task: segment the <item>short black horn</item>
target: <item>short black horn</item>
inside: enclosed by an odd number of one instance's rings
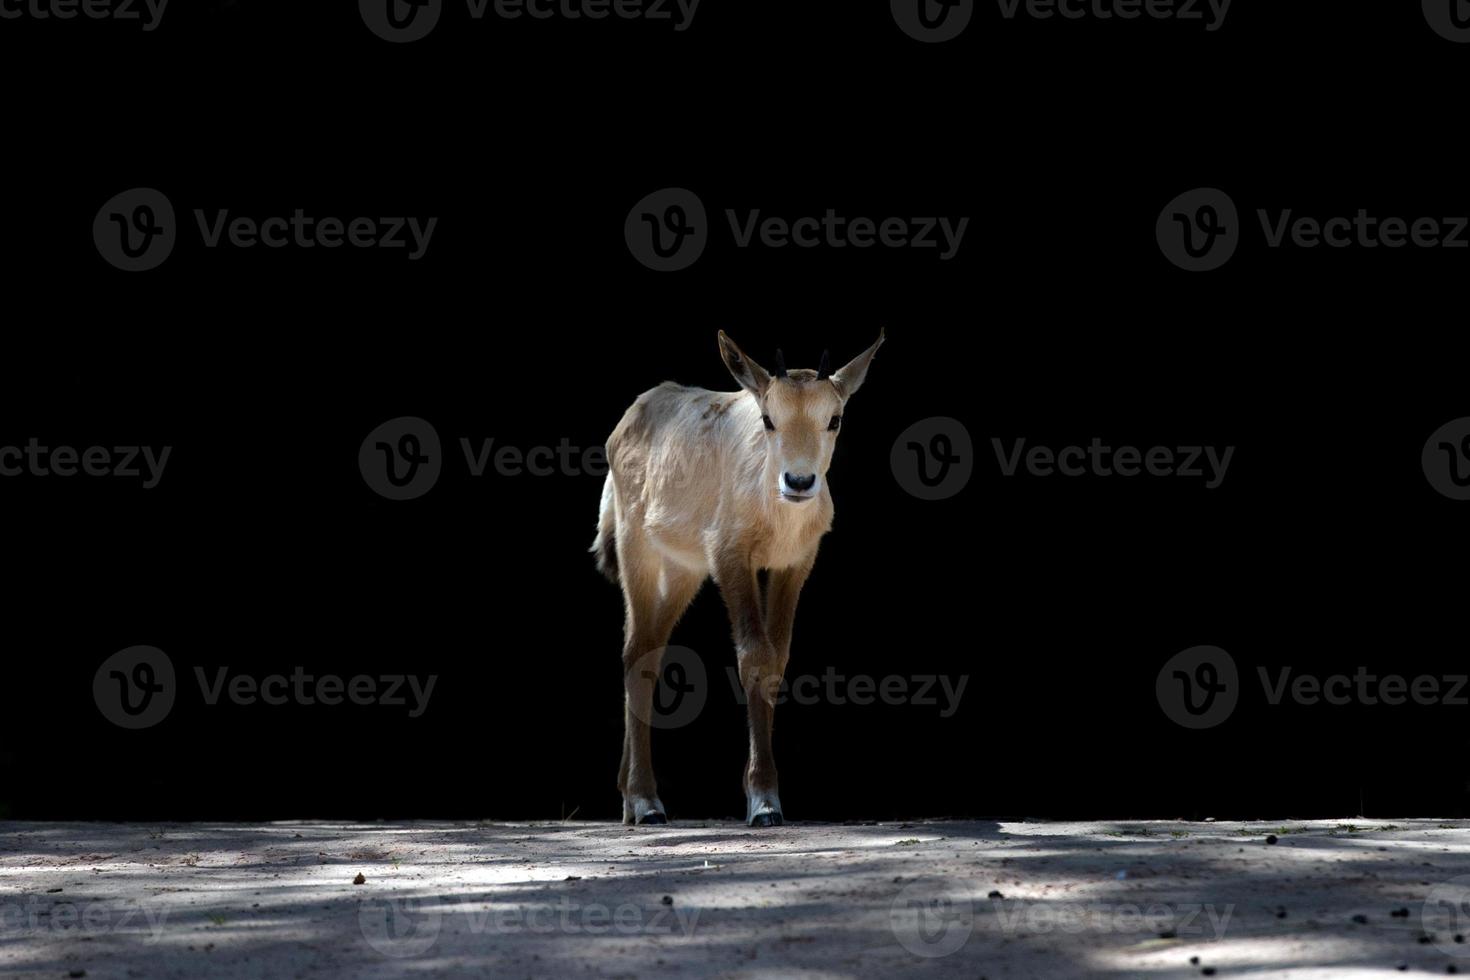
[[[820,381],[828,378],[830,374],[830,351],[824,350],[821,355],[819,363],[817,376]]]
[[[774,376],[778,378],[785,377],[787,373],[783,350],[777,348],[775,356],[775,369]]]

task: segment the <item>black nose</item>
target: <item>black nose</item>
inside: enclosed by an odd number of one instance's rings
[[[815,483],[817,475],[813,474],[799,476],[789,473],[783,474],[785,482],[790,489],[797,492],[805,492],[811,489]]]

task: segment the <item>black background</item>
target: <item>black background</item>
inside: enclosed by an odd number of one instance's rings
[[[6,737],[0,752],[0,803],[12,817],[617,816],[621,602],[589,558],[601,478],[466,476],[457,440],[599,446],[634,395],[665,379],[729,389],[714,333],[725,328],[758,360],[782,346],[793,365],[853,356],[884,326],[889,339],[849,412],[830,479],[838,515],[799,610],[792,672],[970,676],[957,714],[917,705],[790,704],[779,709],[776,745],[787,817],[1457,815],[1467,810],[1466,707],[1266,706],[1254,670],[1465,674],[1464,563],[1469,505],[1436,494],[1419,466],[1422,444],[1440,424],[1469,414],[1462,335],[1465,251],[1267,249],[1254,209],[1415,217],[1467,214],[1458,93],[1470,50],[1435,36],[1416,7],[1235,3],[1219,32],[1184,22],[1005,21],[986,3],[958,40],[925,46],[899,32],[885,4],[754,5],[704,0],[689,31],[643,21],[470,21],[455,3],[425,41],[391,46],[366,31],[354,5],[175,4],[154,33],[120,23],[0,21],[6,101],[6,321],[0,445],[171,445],[174,453],[157,489],[104,479],[2,478]],[[101,260],[89,230],[103,201],[137,185],[160,188],[180,212],[439,217],[427,257],[354,250],[205,250],[191,228],[161,268],[129,276]],[[654,736],[661,795],[673,818],[740,815],[745,720],[724,678],[733,656],[724,609],[708,587],[674,635],[708,665],[712,697],[693,724]],[[736,249],[722,223],[725,207],[780,215],[969,216],[959,256],[942,263],[932,251]],[[397,708],[204,706],[191,668],[287,673],[299,663],[312,673],[437,673],[430,710],[411,721]],[[1114,445],[1238,447],[1221,489],[1185,479],[1001,478],[989,440],[1082,445],[1095,435]],[[1174,195],[1200,185],[1228,190],[1251,232],[1224,269],[1188,275],[1160,255],[1153,220]],[[141,733],[114,728],[92,702],[91,677],[108,654],[135,643],[160,646],[179,668],[185,691],[165,722]],[[396,504],[369,491],[357,469],[357,447],[378,423],[407,414],[432,421],[449,452],[444,476],[425,498]],[[1184,731],[1159,710],[1153,680],[1170,655],[1200,643],[1230,650],[1248,683],[1240,708],[1218,729]],[[696,191],[718,228],[694,267],[665,275],[642,268],[623,245],[623,220],[637,199],[667,185]],[[957,497],[928,503],[903,492],[888,463],[898,433],[933,415],[961,419],[976,444],[975,477]]]

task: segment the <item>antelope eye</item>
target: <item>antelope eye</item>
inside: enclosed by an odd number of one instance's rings
[[[763,415],[762,419],[765,429],[770,431],[774,431],[775,427],[769,415]]]
[[[842,419],[842,415],[834,415],[829,422],[828,431],[837,431],[840,427]]]

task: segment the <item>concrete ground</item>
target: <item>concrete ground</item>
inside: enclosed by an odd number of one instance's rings
[[[1353,978],[1470,971],[1470,821],[1356,819],[1281,823],[1195,822],[937,822],[791,825],[761,831],[718,821],[631,828],[604,823],[455,823],[91,824],[0,823],[0,974],[30,977],[415,977],[472,975],[526,977],[843,977],[938,976],[1063,978],[1088,976]]]

